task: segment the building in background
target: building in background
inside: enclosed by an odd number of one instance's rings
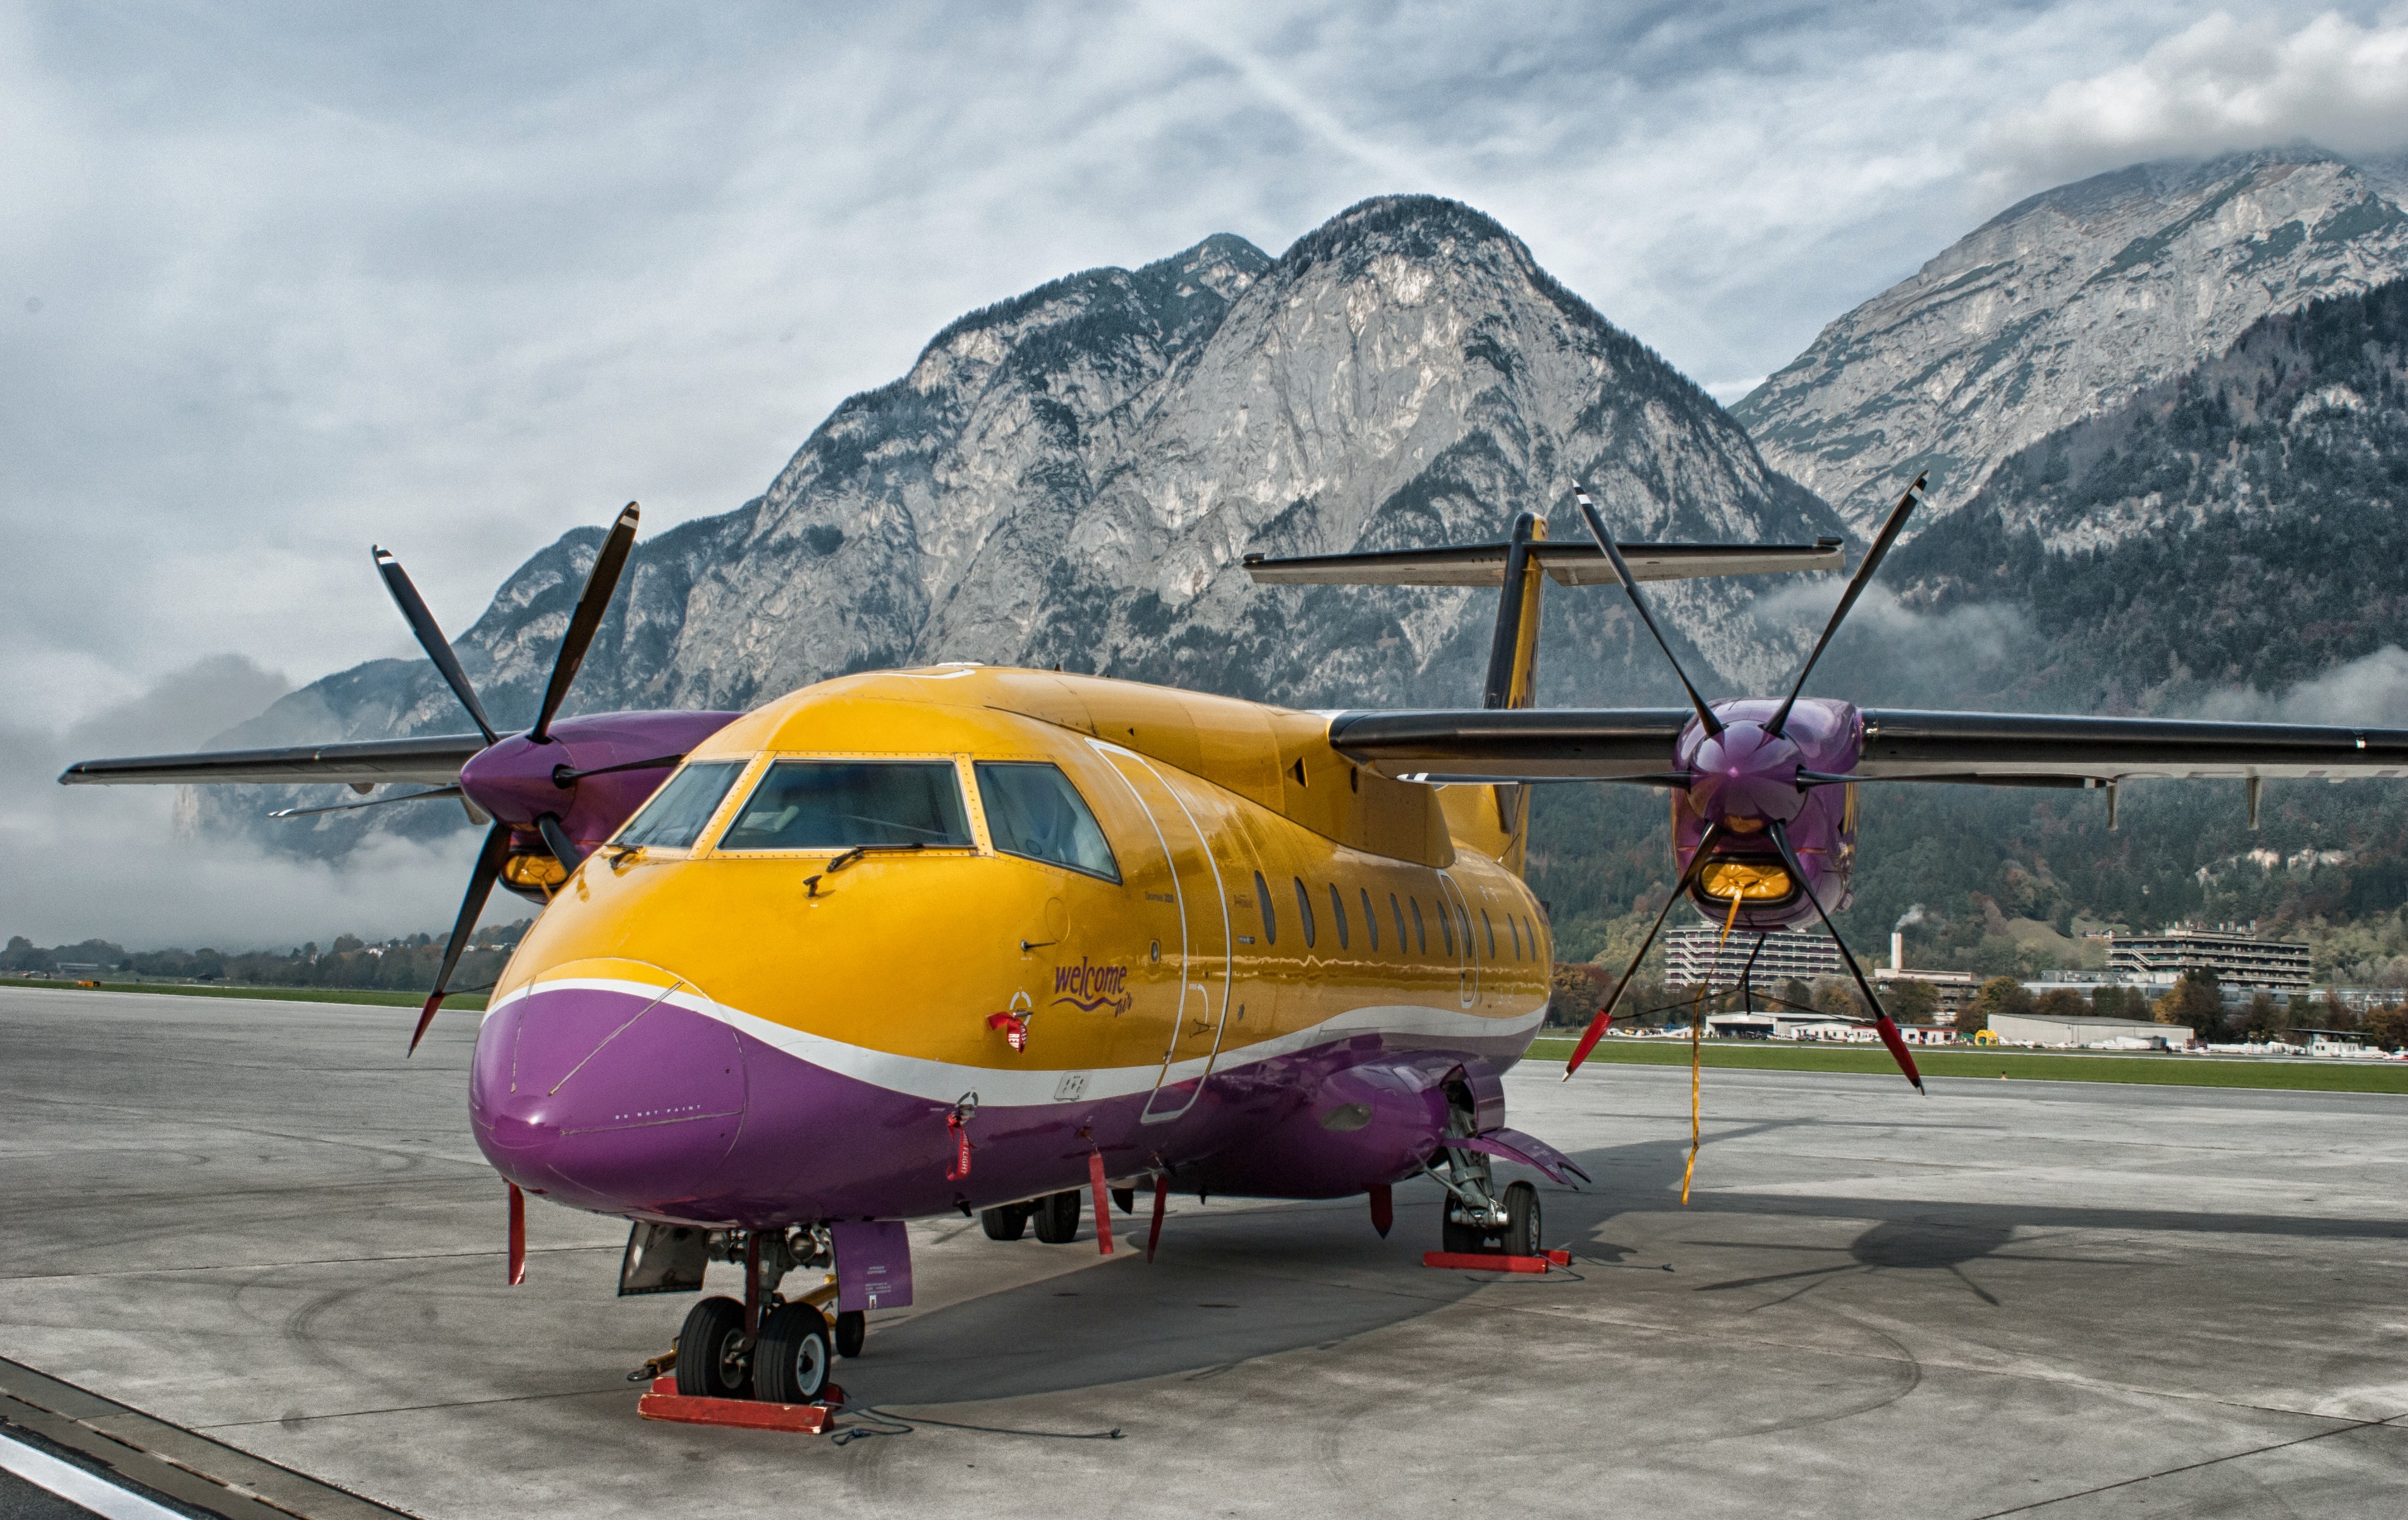
[[[1891,935],[1889,966],[1873,970],[1876,984],[1899,981],[1920,981],[1933,987],[1939,997],[1933,1013],[1940,1024],[1953,1025],[1956,1013],[1975,996],[1982,979],[1971,973],[1903,968],[1904,935],[1895,931]]]
[[[2303,943],[2262,940],[2229,927],[2213,931],[2181,925],[2157,935],[2110,935],[2108,971],[2127,984],[2165,987],[2190,972],[2210,971],[2223,987],[2283,995],[2307,993],[2312,985],[2310,947]]]
[[[1667,985],[1735,987],[1757,943],[1755,934],[1733,933],[1724,943],[1720,926],[1698,924],[1666,932],[1661,940],[1665,947]],[[1767,934],[1749,978],[1755,987],[1770,990],[1791,978],[1810,982],[1819,978],[1847,975],[1837,943],[1827,935],[1784,930]]]
[[[2086,1016],[2049,1016],[2035,1014],[1992,1013],[1988,1027],[2000,1044],[2110,1049],[2190,1049],[2196,1042],[2196,1035],[2186,1026],[2131,1020]]]

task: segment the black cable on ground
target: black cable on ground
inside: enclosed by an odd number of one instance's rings
[[[916,1416],[907,1419],[868,1405],[847,1402],[836,1406],[838,1412],[883,1424],[895,1428],[872,1428],[863,1426],[849,1427],[833,1434],[835,1444],[842,1445],[853,1440],[912,1433],[919,1424],[966,1431],[1039,1439],[1054,1439],[1079,1441],[1115,1441],[1125,1439],[1118,1427],[1099,1432],[1065,1432],[996,1427]]]

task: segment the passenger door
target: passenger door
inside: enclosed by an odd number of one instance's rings
[[[1474,942],[1472,922],[1465,895],[1450,874],[1442,870],[1437,873],[1441,885],[1440,910],[1454,917],[1454,933],[1459,937],[1458,984],[1459,1006],[1468,1010],[1473,1008],[1478,1000],[1481,971],[1479,954]]]
[[[1090,740],[1128,788],[1151,825],[1154,839],[1169,862],[1180,943],[1163,946],[1166,959],[1177,956],[1181,988],[1176,1015],[1152,1095],[1140,1117],[1150,1124],[1182,1117],[1198,1095],[1217,1055],[1230,1004],[1231,931],[1226,890],[1209,843],[1213,808],[1209,798],[1139,754],[1098,740]],[[1199,1068],[1182,1075],[1180,1065],[1201,1061]]]

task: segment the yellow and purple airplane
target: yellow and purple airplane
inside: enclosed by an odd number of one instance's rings
[[[1318,713],[1120,681],[966,664],[840,676],[747,711],[558,715],[635,541],[637,508],[624,509],[599,549],[531,728],[500,734],[400,565],[375,551],[386,584],[477,733],[296,748],[83,762],[63,782],[421,783],[352,808],[451,796],[490,826],[410,1049],[425,1035],[495,882],[544,905],[494,987],[474,1044],[468,1100],[477,1142],[509,1185],[511,1282],[523,1272],[523,1193],[633,1221],[621,1292],[698,1291],[710,1259],[742,1265],[745,1298],[703,1298],[684,1320],[673,1363],[681,1393],[802,1403],[822,1394],[835,1354],[860,1355],[867,1309],[910,1302],[906,1220],[960,1211],[998,1239],[1071,1240],[1091,1193],[1100,1246],[1112,1248],[1104,1198],[1152,1189],[1157,1232],[1168,1191],[1291,1198],[1365,1197],[1383,1236],[1396,1183],[1427,1175],[1443,1190],[1446,1248],[1534,1255],[1543,1225],[1532,1183],[1497,1183],[1499,1159],[1558,1180],[1586,1174],[1545,1141],[1507,1127],[1502,1076],[1524,1054],[1548,1010],[1553,948],[1547,911],[1523,880],[1531,783],[1580,781],[1659,786],[1671,796],[1677,891],[1727,929],[1759,935],[1844,909],[1855,863],[1857,783],[1898,781],[2106,787],[2142,775],[2243,777],[2253,820],[2263,776],[2396,776],[2408,767],[2408,732],[1868,709],[1799,692],[1917,501],[1911,487],[1871,544],[1788,695],[1709,703],[1682,673],[1687,709],[1541,710],[1530,706],[1544,584],[1619,584],[1661,646],[1641,581],[1840,567],[1842,545],[1618,545],[1585,493],[1576,499],[1590,542],[1551,542],[1529,513],[1502,543],[1245,562],[1257,583],[1496,586],[1501,593],[1481,709]],[[1876,1026],[1918,1088],[1913,1059],[1849,954]],[[1643,943],[1571,1060],[1587,1056],[1648,946]],[[787,1299],[779,1288],[799,1268],[820,1284]]]

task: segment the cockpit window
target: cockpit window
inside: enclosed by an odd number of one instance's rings
[[[974,767],[990,836],[997,851],[1068,868],[1114,882],[1121,881],[1110,845],[1080,794],[1057,767],[1047,763],[981,762]]]
[[[844,849],[865,845],[924,845],[931,847],[968,847],[972,844],[955,767],[951,763],[796,761],[772,763],[719,842],[722,851]]]
[[[671,777],[616,837],[615,844],[627,848],[691,849],[744,766],[741,760],[690,763]]]

